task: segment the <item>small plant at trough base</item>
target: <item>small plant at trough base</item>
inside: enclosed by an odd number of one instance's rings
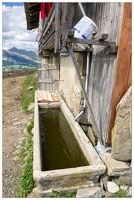
[[[132,197],[127,195],[127,191],[125,191],[121,189],[119,191],[111,195],[110,198],[130,198]]]
[[[75,198],[76,196],[76,192],[72,191],[63,192],[59,191],[52,190],[52,195],[46,197],[51,198]]]
[[[17,193],[16,197],[22,197],[22,198],[26,197],[28,193],[32,190],[34,186],[33,171],[33,142],[32,137],[33,139],[32,129],[34,125],[34,121],[32,120],[31,119],[29,126],[28,124],[27,129],[28,135],[26,145],[27,145],[26,147],[27,151],[27,155],[26,159],[24,163],[24,166],[21,171],[20,176],[20,182],[17,188]],[[22,156],[23,158],[23,155]]]

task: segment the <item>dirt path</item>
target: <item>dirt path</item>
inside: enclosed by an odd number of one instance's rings
[[[26,76],[20,76],[18,77],[13,77],[3,78],[2,83],[2,197],[5,198],[13,198],[15,194],[14,193],[14,189],[17,185],[19,180],[18,177],[19,170],[21,164],[16,163],[13,159],[14,155],[15,154],[13,154],[17,147],[18,142],[20,141],[24,134],[23,130],[27,127],[28,122],[33,118],[33,114],[25,114],[22,109],[20,105],[20,93],[22,85],[22,84],[26,78]]]

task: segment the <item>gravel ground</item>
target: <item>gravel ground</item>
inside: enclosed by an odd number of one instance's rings
[[[15,196],[15,190],[14,190],[17,185],[19,181],[19,170],[22,164],[15,161],[14,160],[14,152],[15,152],[17,148],[17,144],[21,141],[21,139],[24,135],[24,130],[27,126],[28,122],[32,119],[33,119],[33,114],[25,114],[20,105],[20,93],[22,85],[27,76],[20,76],[18,77],[13,77],[3,78],[2,83],[2,197],[5,198],[14,198]]]

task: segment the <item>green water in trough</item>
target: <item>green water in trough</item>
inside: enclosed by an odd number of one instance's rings
[[[47,109],[42,108],[39,115],[40,117],[40,129],[41,141],[42,161],[42,171],[70,168],[84,166],[90,165],[89,164],[82,151],[66,119],[60,108]]]

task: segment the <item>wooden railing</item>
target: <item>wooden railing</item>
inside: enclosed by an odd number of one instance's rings
[[[52,53],[59,53],[60,45],[60,3],[53,3],[52,9],[51,10],[48,16],[48,19],[47,17],[43,27],[42,34],[39,41],[38,46],[39,54],[42,54],[43,56],[43,52],[48,50],[52,50]]]

